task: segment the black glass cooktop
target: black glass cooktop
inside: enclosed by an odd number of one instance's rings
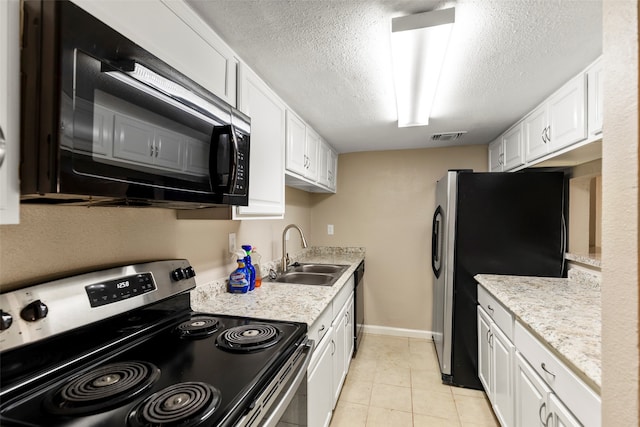
[[[17,349],[2,358],[2,388],[11,385],[16,390],[5,394],[0,407],[0,425],[93,426],[129,426],[133,427],[168,426],[230,426],[244,414],[247,402],[251,402],[305,337],[306,324],[272,321],[188,312],[170,315],[157,308],[155,313],[136,313],[101,324],[99,328],[80,331],[43,342],[34,355],[27,349]],[[100,340],[111,343],[110,348],[101,350],[97,354],[71,364],[71,368],[60,368],[72,359],[71,354],[87,354],[100,348]],[[22,379],[31,380],[35,371],[44,376],[20,386]],[[46,373],[47,367],[58,367],[58,371]]]

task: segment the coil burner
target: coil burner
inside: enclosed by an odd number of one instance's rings
[[[242,352],[248,352],[260,350],[267,348],[277,343],[280,339],[282,334],[280,330],[274,326],[269,324],[253,323],[254,324],[243,325],[231,328],[226,330],[218,336],[216,342],[219,347],[226,350]]]
[[[221,394],[218,389],[208,384],[200,382],[185,382],[170,386],[150,396],[137,406],[129,415],[129,425],[135,427],[175,426],[184,427],[191,427],[199,425],[212,415],[217,408],[221,399]]]
[[[216,332],[221,327],[221,323],[218,318],[208,315],[196,315],[190,319],[180,324],[176,327],[175,332],[182,338],[204,338]]]
[[[97,413],[109,408],[115,407],[132,400],[150,387],[159,378],[160,370],[151,363],[136,361],[127,361],[103,366],[79,376],[63,385],[45,400],[45,406],[49,412],[64,415],[75,415]]]

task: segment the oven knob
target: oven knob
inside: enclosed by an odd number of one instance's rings
[[[171,272],[171,278],[175,281],[179,281],[185,279],[185,271],[181,268],[177,268]]]
[[[5,312],[2,310],[0,310],[0,331],[8,329],[12,324],[13,320],[13,318],[9,313]]]
[[[48,308],[41,300],[37,300],[32,302],[22,309],[20,314],[21,318],[27,321],[35,321],[43,318],[47,316],[48,312]]]
[[[196,276],[195,270],[194,270],[192,266],[188,266],[184,271],[186,275],[187,278],[191,278]]]

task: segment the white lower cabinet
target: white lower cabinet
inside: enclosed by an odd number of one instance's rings
[[[504,427],[513,425],[513,361],[514,345],[493,321],[482,307],[478,305],[478,374],[497,418]]]
[[[354,280],[352,276],[334,298],[330,305],[309,329],[311,340],[315,337],[322,337],[316,345],[307,373],[307,410],[309,427],[326,427],[329,423],[347,375],[353,352],[353,310],[354,302],[353,298]],[[327,313],[332,313],[332,321],[327,331]]]
[[[333,338],[332,340],[333,330],[329,330],[324,339],[319,344],[314,351],[308,370],[307,397],[307,405],[308,427],[325,427],[329,425],[331,419],[333,408]]]
[[[500,303],[483,286],[478,286],[478,305],[477,309],[478,329],[478,375],[492,406],[493,411],[502,426],[527,427],[601,427],[601,397],[550,351],[547,346],[529,331],[520,321],[516,321],[513,313]]]
[[[518,351],[516,353],[516,370],[515,379],[516,385],[515,389],[516,417],[515,425],[522,427],[554,427],[573,426],[577,427],[582,425],[552,391]]]

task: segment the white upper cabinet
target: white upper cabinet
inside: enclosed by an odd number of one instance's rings
[[[19,42],[20,2],[16,0],[0,1],[0,224],[19,224],[19,201],[20,195],[18,170],[20,145],[19,104],[20,90],[19,67],[20,63]]]
[[[304,176],[313,181],[318,181],[318,152],[321,141],[320,137],[311,127],[307,126],[306,131],[305,145],[306,147],[306,167]]]
[[[284,180],[286,120],[286,106],[255,73],[241,63],[239,70],[239,109],[251,118],[250,162],[249,179],[249,205],[245,207],[237,207],[234,213],[234,219],[269,218],[283,218],[285,209],[285,185]]]
[[[549,98],[549,145],[552,152],[580,141],[586,139],[587,135],[586,110],[586,78],[585,74],[580,74],[566,84],[557,92]]]
[[[304,122],[290,110],[286,110],[286,168],[287,170],[304,176],[306,172],[307,158],[306,153],[306,126]]]
[[[287,109],[286,130],[286,184],[293,187],[312,192],[335,192],[337,176],[337,156],[330,145],[325,141],[309,126],[292,111]]]
[[[523,138],[522,123],[518,123],[518,124],[506,132],[502,137],[503,145],[503,154],[504,170],[509,170],[524,164],[523,145]]]
[[[237,62],[233,52],[197,14],[182,1],[166,1],[130,0],[125,2],[111,1],[73,0],[78,5],[125,36],[141,46],[165,62],[201,85],[231,105],[236,106],[236,70]]]
[[[321,140],[318,152],[318,184],[319,184],[327,188],[333,192],[335,192],[337,161],[337,156],[330,145],[323,140]]]
[[[531,166],[601,138],[602,126],[602,68],[600,58],[585,70],[569,81],[521,120],[522,127],[520,144],[517,140],[517,135],[506,135],[515,128],[512,128],[488,146],[489,170],[493,172],[519,169],[523,166]],[[502,145],[497,141],[502,139]]]
[[[589,137],[601,134],[602,132],[603,114],[603,69],[602,58],[600,58],[587,69],[587,90],[588,120],[588,131]]]
[[[548,106],[546,103],[541,105],[537,108],[524,119],[524,124],[525,158],[529,161],[542,157],[548,153],[548,145],[549,141],[548,128]]]
[[[496,140],[489,144],[488,148],[489,166],[488,170],[491,172],[503,172],[503,146],[502,135],[496,139]]]

